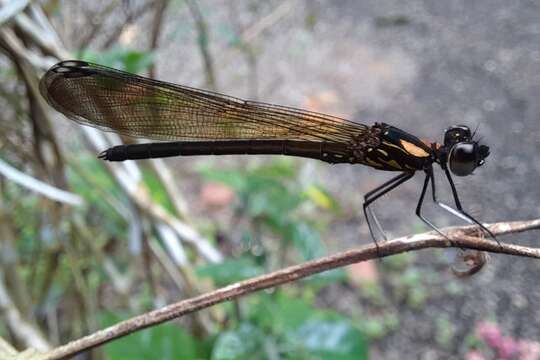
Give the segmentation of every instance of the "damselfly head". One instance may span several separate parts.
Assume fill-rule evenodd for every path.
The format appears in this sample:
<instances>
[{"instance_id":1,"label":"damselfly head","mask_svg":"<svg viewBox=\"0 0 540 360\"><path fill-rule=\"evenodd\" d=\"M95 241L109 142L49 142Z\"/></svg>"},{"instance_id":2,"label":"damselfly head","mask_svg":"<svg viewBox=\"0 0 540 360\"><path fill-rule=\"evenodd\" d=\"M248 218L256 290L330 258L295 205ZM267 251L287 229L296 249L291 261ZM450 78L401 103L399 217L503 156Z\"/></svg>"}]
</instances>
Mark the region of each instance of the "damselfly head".
<instances>
[{"instance_id":1,"label":"damselfly head","mask_svg":"<svg viewBox=\"0 0 540 360\"><path fill-rule=\"evenodd\" d=\"M487 156L489 155L489 146L479 144L478 141L473 141L469 127L462 125L449 127L445 132L444 145L448 152L448 162L451 172L457 176L466 176L472 174L477 167L483 165Z\"/></svg>"},{"instance_id":2,"label":"damselfly head","mask_svg":"<svg viewBox=\"0 0 540 360\"><path fill-rule=\"evenodd\" d=\"M449 149L456 144L460 142L471 141L472 137L471 132L469 127L464 125L455 125L445 130L444 139L444 146Z\"/></svg>"}]
</instances>

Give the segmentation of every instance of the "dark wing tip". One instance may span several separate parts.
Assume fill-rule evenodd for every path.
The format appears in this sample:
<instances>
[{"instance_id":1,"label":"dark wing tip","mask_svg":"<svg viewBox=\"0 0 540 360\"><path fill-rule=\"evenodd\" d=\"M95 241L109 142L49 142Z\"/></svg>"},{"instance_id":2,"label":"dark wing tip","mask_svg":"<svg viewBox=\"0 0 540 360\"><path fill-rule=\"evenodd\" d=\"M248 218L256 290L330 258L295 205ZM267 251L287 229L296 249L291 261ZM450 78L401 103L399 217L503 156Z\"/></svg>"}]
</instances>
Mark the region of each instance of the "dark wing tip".
<instances>
[{"instance_id":1,"label":"dark wing tip","mask_svg":"<svg viewBox=\"0 0 540 360\"><path fill-rule=\"evenodd\" d=\"M60 100L65 96L72 96L69 94L65 93L65 84L64 80L75 78L79 78L93 75L97 73L95 65L86 61L74 60L66 60L53 65L43 76L40 81L39 87L42 95L52 107L68 116L70 112L65 109Z\"/></svg>"},{"instance_id":2,"label":"dark wing tip","mask_svg":"<svg viewBox=\"0 0 540 360\"><path fill-rule=\"evenodd\" d=\"M92 64L85 61L75 60L66 60L58 63L51 67L47 72L44 77L50 76L54 74L54 76L60 76L68 78L88 76L94 74L97 72L93 68Z\"/></svg>"}]
</instances>

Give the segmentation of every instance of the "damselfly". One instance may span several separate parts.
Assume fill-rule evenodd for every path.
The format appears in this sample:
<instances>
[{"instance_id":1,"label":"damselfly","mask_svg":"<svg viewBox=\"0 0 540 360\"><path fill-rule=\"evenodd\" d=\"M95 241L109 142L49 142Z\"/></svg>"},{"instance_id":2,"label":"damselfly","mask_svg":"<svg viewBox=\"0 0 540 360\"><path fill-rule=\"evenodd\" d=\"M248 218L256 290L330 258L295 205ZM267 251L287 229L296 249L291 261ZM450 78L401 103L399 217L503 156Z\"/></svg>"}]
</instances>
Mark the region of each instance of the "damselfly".
<instances>
[{"instance_id":1,"label":"damselfly","mask_svg":"<svg viewBox=\"0 0 540 360\"><path fill-rule=\"evenodd\" d=\"M493 234L477 220L463 210L451 175L466 176L482 165L489 154L489 147L478 143L467 126L461 125L449 127L444 133L443 144L426 142L396 127L381 122L369 126L324 114L260 102L248 101L212 92L146 78L92 63L72 60L60 62L47 71L40 83L41 93L53 107L74 121L104 130L114 131L124 135L153 139L167 142L121 145L110 148L99 155L103 160L120 161L174 156L244 154L279 154L317 159L332 164L340 163L361 164L380 170L401 172L400 174L364 195L363 211L372 237L376 240L370 216L374 219L377 230L384 236L384 232L370 206L377 199L412 178L417 171L423 172L425 177L415 214L431 228L446 237L436 226L422 215L422 207L427 189L430 183L433 201L448 212L472 224L476 224L486 233L495 238ZM452 190L455 209L437 200L433 170L434 162L441 167Z\"/></svg>"}]
</instances>

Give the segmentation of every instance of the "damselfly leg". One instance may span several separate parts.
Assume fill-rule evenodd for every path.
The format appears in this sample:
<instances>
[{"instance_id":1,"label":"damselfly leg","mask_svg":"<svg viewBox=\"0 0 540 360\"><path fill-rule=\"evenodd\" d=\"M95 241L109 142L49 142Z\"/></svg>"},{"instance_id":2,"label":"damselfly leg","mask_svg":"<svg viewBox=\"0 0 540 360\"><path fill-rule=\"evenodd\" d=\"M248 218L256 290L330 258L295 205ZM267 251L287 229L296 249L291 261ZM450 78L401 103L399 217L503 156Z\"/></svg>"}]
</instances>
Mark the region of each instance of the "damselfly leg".
<instances>
[{"instance_id":1,"label":"damselfly leg","mask_svg":"<svg viewBox=\"0 0 540 360\"><path fill-rule=\"evenodd\" d=\"M426 218L421 213L423 203L428 186L431 181L432 193L435 194L435 183L433 177L433 169L434 168L430 167L425 170L426 175L419 200L415 212L418 217L426 224L440 235L452 242L445 234Z\"/></svg>"},{"instance_id":2,"label":"damselfly leg","mask_svg":"<svg viewBox=\"0 0 540 360\"><path fill-rule=\"evenodd\" d=\"M455 209L446 204L442 203L437 200L435 192L433 192L433 199L436 204L442 208L458 217L463 219L471 224L476 224L486 233L501 246L500 242L492 232L476 219L466 212L463 209L460 201L452 178L448 168L444 167L444 171L450 185L452 192L454 201L457 209Z\"/></svg>"},{"instance_id":3,"label":"damselfly leg","mask_svg":"<svg viewBox=\"0 0 540 360\"><path fill-rule=\"evenodd\" d=\"M378 252L378 243L370 221L370 216L374 219L375 225L385 241L387 240L385 233L378 219L373 211L370 206L374 201L381 197L413 177L415 172L404 172L386 182L374 189L370 191L364 195L364 202L363 207L364 215L366 219L371 236L374 241Z\"/></svg>"},{"instance_id":4,"label":"damselfly leg","mask_svg":"<svg viewBox=\"0 0 540 360\"><path fill-rule=\"evenodd\" d=\"M430 165L425 171L426 175L421 193L416 210L416 215L431 228L444 237L450 240L444 233L426 218L421 213L423 203L429 182L431 182L432 197L434 202L443 209L457 217L461 218L469 223L478 225L481 229L492 237L500 246L500 242L496 238L493 233L473 217L463 210L454 184L448 169L445 168L445 173L451 187L453 196L457 209L455 209L448 205L438 201L437 197L435 181L433 173L433 169Z\"/></svg>"}]
</instances>

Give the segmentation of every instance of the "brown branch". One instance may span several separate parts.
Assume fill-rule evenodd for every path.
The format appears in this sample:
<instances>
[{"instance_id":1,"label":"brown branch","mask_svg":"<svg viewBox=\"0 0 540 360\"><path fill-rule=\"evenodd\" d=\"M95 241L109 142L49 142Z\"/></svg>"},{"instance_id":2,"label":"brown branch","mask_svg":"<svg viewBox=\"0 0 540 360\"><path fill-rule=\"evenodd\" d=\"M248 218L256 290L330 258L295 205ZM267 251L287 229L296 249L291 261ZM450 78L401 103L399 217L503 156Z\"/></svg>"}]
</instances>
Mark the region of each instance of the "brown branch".
<instances>
[{"instance_id":1,"label":"brown branch","mask_svg":"<svg viewBox=\"0 0 540 360\"><path fill-rule=\"evenodd\" d=\"M48 353L44 354L44 359L59 359L66 358L145 328L230 300L261 290L291 282L325 271L367 260L425 248L441 248L454 247L527 257L540 258L540 249L508 244L502 244L472 236L479 231L476 226L468 226L445 229L452 242L433 232L399 238L381 244L378 250L374 245L366 246L328 256L298 265L292 266L267 274L232 284L205 294L181 301L135 317L104 329L55 349ZM540 218L529 221L496 223L486 226L496 235L502 235L536 229L540 229Z\"/></svg>"}]
</instances>

